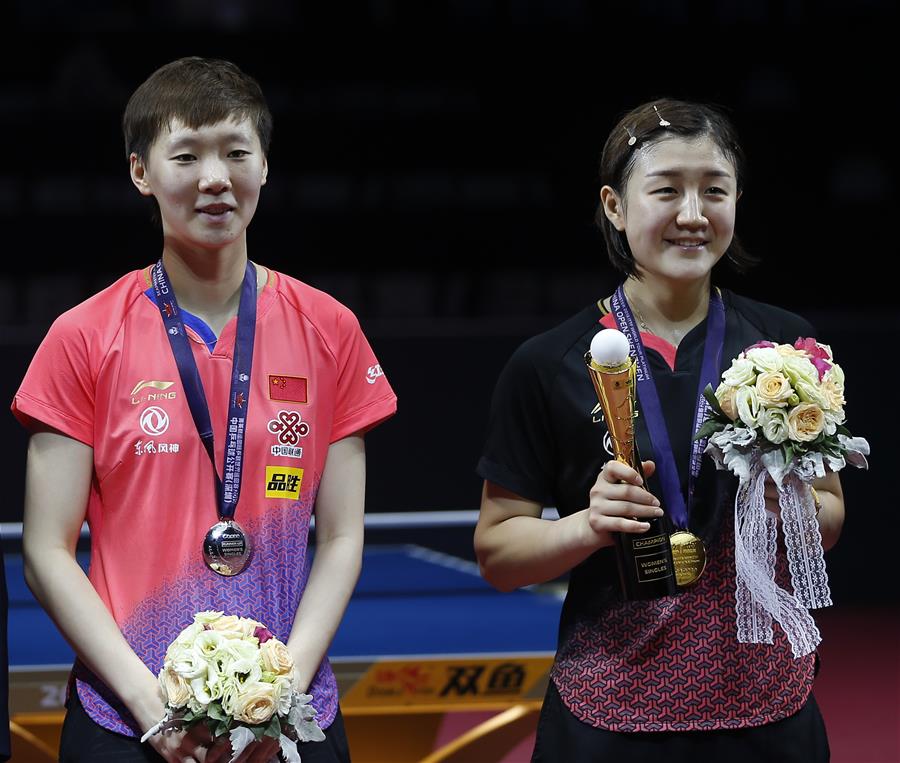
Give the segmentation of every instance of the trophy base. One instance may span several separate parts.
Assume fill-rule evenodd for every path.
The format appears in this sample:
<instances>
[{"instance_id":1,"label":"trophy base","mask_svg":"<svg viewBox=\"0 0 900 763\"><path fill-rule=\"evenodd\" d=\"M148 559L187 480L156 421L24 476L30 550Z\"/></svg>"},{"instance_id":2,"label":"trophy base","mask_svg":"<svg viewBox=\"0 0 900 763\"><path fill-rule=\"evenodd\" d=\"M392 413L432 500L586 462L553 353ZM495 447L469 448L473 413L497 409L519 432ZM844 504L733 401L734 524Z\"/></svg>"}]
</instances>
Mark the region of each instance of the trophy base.
<instances>
[{"instance_id":1,"label":"trophy base","mask_svg":"<svg viewBox=\"0 0 900 763\"><path fill-rule=\"evenodd\" d=\"M670 540L662 519L658 518L650 521L651 527L645 534L614 533L614 541L622 595L625 600L648 600L676 594L678 590Z\"/></svg>"}]
</instances>

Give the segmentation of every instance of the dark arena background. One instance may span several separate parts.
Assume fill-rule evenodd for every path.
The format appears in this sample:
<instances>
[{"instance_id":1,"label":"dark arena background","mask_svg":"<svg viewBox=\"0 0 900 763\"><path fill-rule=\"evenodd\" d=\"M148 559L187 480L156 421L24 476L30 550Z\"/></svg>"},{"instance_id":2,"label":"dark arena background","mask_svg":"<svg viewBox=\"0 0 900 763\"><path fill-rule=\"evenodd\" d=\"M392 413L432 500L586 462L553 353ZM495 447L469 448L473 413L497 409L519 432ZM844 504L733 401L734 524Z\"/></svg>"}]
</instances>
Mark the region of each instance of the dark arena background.
<instances>
[{"instance_id":1,"label":"dark arena background","mask_svg":"<svg viewBox=\"0 0 900 763\"><path fill-rule=\"evenodd\" d=\"M128 175L119 121L129 93L159 65L185 54L229 58L260 81L275 118L269 178L248 237L251 258L328 291L355 311L399 397L399 414L368 437L368 514L475 511L481 494L476 474L493 384L517 344L612 291L617 282L593 219L598 193L597 162L604 137L624 110L663 94L721 105L731 113L743 139L750 169L738 210L737 233L763 264L742 278L720 269L717 283L810 318L847 373L848 426L873 446L869 472L843 471L847 516L842 540L827 556L834 607L820 614L822 667L816 686L837 763L900 762L900 685L896 475L900 317L896 301L897 243L895 63L886 2L837 3L664 0L612 3L565 0L472 0L297 3L280 0L165 0L131 3L12 0L4 9L4 44L0 48L0 218L5 236L0 271L1 400L10 401L38 344L55 317L126 272L157 260L161 239ZM425 547L464 566L472 561L471 520L433 526L372 523L367 541ZM26 435L9 414L0 419L6 497L0 506L6 561L19 555ZM488 716L470 707L444 713L430 751L447 745ZM18 569L8 568L11 608L30 605ZM360 761L409 761L385 742L370 755L359 741ZM522 740L483 762L527 760L528 730ZM355 727L348 711L351 740L368 732L362 712Z\"/></svg>"}]
</instances>

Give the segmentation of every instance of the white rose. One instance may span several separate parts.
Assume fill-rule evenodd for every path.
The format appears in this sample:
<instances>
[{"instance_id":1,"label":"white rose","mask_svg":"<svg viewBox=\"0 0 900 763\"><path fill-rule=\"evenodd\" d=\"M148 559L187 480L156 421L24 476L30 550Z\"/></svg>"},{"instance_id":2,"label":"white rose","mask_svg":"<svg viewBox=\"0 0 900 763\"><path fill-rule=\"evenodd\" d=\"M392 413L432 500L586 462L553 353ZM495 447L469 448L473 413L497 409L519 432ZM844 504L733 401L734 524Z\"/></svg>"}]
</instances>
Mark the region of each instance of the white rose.
<instances>
[{"instance_id":1,"label":"white rose","mask_svg":"<svg viewBox=\"0 0 900 763\"><path fill-rule=\"evenodd\" d=\"M226 641L225 637L220 633L214 630L207 630L197 635L194 641L193 648L194 652L205 660L209 661L215 658L224 645Z\"/></svg>"},{"instance_id":2,"label":"white rose","mask_svg":"<svg viewBox=\"0 0 900 763\"><path fill-rule=\"evenodd\" d=\"M824 379L833 383L843 391L845 380L845 376L841 367L837 364L832 364L831 368L825 373Z\"/></svg>"},{"instance_id":3,"label":"white rose","mask_svg":"<svg viewBox=\"0 0 900 763\"><path fill-rule=\"evenodd\" d=\"M222 695L220 699L222 708L225 713L230 716L234 716L238 705L238 699L240 695L240 687L233 682L227 681L223 683Z\"/></svg>"},{"instance_id":4,"label":"white rose","mask_svg":"<svg viewBox=\"0 0 900 763\"><path fill-rule=\"evenodd\" d=\"M764 372L772 373L780 371L782 367L783 361L782 355L774 348L763 347L761 348L754 348L746 352L746 358L752 361L757 368Z\"/></svg>"},{"instance_id":5,"label":"white rose","mask_svg":"<svg viewBox=\"0 0 900 763\"><path fill-rule=\"evenodd\" d=\"M276 688L274 684L257 681L245 685L242 692L236 697L234 718L239 721L250 724L260 724L267 723L277 711L277 701Z\"/></svg>"},{"instance_id":6,"label":"white rose","mask_svg":"<svg viewBox=\"0 0 900 763\"><path fill-rule=\"evenodd\" d=\"M798 356L794 357L783 357L783 372L796 388L797 382L801 380L811 384L818 384L819 380L819 375L817 370L808 357L802 357Z\"/></svg>"},{"instance_id":7,"label":"white rose","mask_svg":"<svg viewBox=\"0 0 900 763\"><path fill-rule=\"evenodd\" d=\"M821 408L815 404L804 403L794 408L788 415L788 423L789 433L792 440L803 442L809 442L815 440L825 427L825 415Z\"/></svg>"},{"instance_id":8,"label":"white rose","mask_svg":"<svg viewBox=\"0 0 900 763\"><path fill-rule=\"evenodd\" d=\"M837 427L845 422L846 418L844 409L842 407L832 410L824 410L825 424L825 431L827 435L831 435L835 434Z\"/></svg>"},{"instance_id":9,"label":"white rose","mask_svg":"<svg viewBox=\"0 0 900 763\"><path fill-rule=\"evenodd\" d=\"M757 377L755 388L760 404L767 407L786 407L787 399L794 393L787 378L778 372L764 372Z\"/></svg>"},{"instance_id":10,"label":"white rose","mask_svg":"<svg viewBox=\"0 0 900 763\"><path fill-rule=\"evenodd\" d=\"M227 668L227 680L233 681L239 688L249 683L259 682L262 678L262 668L258 659L254 655L254 659L238 659L231 662Z\"/></svg>"},{"instance_id":11,"label":"white rose","mask_svg":"<svg viewBox=\"0 0 900 763\"><path fill-rule=\"evenodd\" d=\"M205 708L212 701L212 697L209 691L205 677L198 677L190 681L190 686L194 701Z\"/></svg>"},{"instance_id":12,"label":"white rose","mask_svg":"<svg viewBox=\"0 0 900 763\"><path fill-rule=\"evenodd\" d=\"M205 677L207 672L207 663L205 659L191 648L185 647L181 647L177 653L172 657L171 663L167 662L167 667L171 667L171 669L189 681Z\"/></svg>"},{"instance_id":13,"label":"white rose","mask_svg":"<svg viewBox=\"0 0 900 763\"><path fill-rule=\"evenodd\" d=\"M735 387L752 383L755 381L756 375L753 362L745 358L740 360L740 358L733 361L731 367L723 373L722 378L725 384Z\"/></svg>"},{"instance_id":14,"label":"white rose","mask_svg":"<svg viewBox=\"0 0 900 763\"><path fill-rule=\"evenodd\" d=\"M739 417L746 427L756 428L758 422L757 419L760 407L755 387L743 386L737 389L735 397Z\"/></svg>"},{"instance_id":15,"label":"white rose","mask_svg":"<svg viewBox=\"0 0 900 763\"><path fill-rule=\"evenodd\" d=\"M175 708L180 708L186 705L191 695L189 683L185 678L170 668L164 668L160 673L158 678L166 703Z\"/></svg>"},{"instance_id":16,"label":"white rose","mask_svg":"<svg viewBox=\"0 0 900 763\"><path fill-rule=\"evenodd\" d=\"M828 399L821 389L818 383L812 384L802 380L798 380L796 384L796 391L802 403L811 403L823 409L830 407Z\"/></svg>"},{"instance_id":17,"label":"white rose","mask_svg":"<svg viewBox=\"0 0 900 763\"><path fill-rule=\"evenodd\" d=\"M773 444L780 444L786 440L789 436L788 425L788 417L787 412L782 408L774 407L772 408L765 408L760 412L759 421L764 437Z\"/></svg>"},{"instance_id":18,"label":"white rose","mask_svg":"<svg viewBox=\"0 0 900 763\"><path fill-rule=\"evenodd\" d=\"M239 639L226 639L225 643L223 647L223 652L231 656L232 660L249 661L258 661L259 655L259 649L256 643Z\"/></svg>"},{"instance_id":19,"label":"white rose","mask_svg":"<svg viewBox=\"0 0 900 763\"><path fill-rule=\"evenodd\" d=\"M293 683L291 678L285 677L280 677L275 681L277 700L277 713L282 716L286 716L289 712L291 708L293 691Z\"/></svg>"},{"instance_id":20,"label":"white rose","mask_svg":"<svg viewBox=\"0 0 900 763\"><path fill-rule=\"evenodd\" d=\"M194 623L181 631L173 642L172 641L167 649L166 660L169 660L171 655L180 649L185 648L190 648L198 634L204 631L203 625L198 623Z\"/></svg>"},{"instance_id":21,"label":"white rose","mask_svg":"<svg viewBox=\"0 0 900 763\"><path fill-rule=\"evenodd\" d=\"M225 614L221 611L206 610L195 614L193 623L203 625L212 623L224 615Z\"/></svg>"}]
</instances>

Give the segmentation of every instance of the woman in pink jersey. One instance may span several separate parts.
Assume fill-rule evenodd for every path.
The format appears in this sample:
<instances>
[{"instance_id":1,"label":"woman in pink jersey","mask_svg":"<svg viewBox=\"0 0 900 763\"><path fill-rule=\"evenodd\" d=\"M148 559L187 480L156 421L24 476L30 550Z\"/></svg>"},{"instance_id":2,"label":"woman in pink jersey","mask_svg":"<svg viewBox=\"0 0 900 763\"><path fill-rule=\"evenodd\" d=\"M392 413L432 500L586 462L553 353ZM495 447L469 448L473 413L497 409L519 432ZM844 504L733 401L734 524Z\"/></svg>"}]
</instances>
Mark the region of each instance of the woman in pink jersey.
<instances>
[{"instance_id":1,"label":"woman in pink jersey","mask_svg":"<svg viewBox=\"0 0 900 763\"><path fill-rule=\"evenodd\" d=\"M227 739L212 740L200 732L153 735L143 746L138 738L164 715L157 677L167 646L197 611L214 610L261 620L288 646L295 663L295 689L312 694L326 741L301 745L303 763L349 761L334 677L325 655L357 579L361 561L365 472L363 433L394 413L397 401L352 313L326 294L248 260L247 230L266 179L271 117L258 83L229 62L188 57L159 68L130 98L123 122L131 179L139 192L155 201L163 234L162 258L156 265L128 273L113 285L61 316L43 341L14 400L13 411L30 431L23 544L28 583L77 653L60 753L62 761L219 761L231 759ZM91 529L91 566L86 577L75 559L76 542L84 520ZM266 738L247 749L240 761L264 763L277 758L277 743ZM240 552L226 559L212 527L238 533ZM312 565L306 550L312 513L316 516L317 551Z\"/></svg>"},{"instance_id":2,"label":"woman in pink jersey","mask_svg":"<svg viewBox=\"0 0 900 763\"><path fill-rule=\"evenodd\" d=\"M750 263L734 237L735 212L743 181L743 157L734 129L723 113L699 104L662 100L641 105L625 115L608 136L601 159L601 201L597 214L612 262L625 281L613 296L598 299L563 324L524 343L512 357L496 386L487 441L478 469L485 482L475 545L484 576L504 591L570 574L560 628L558 651L539 724L533 760L545 763L725 761L819 763L829 757L823 722L811 694L816 658L812 653L795 659L783 631L776 626L774 644L738 644L735 626L733 505L737 481L706 458L691 459L699 384L709 375L715 382L741 350L762 339L789 342L815 333L807 321L786 311L713 287L713 268L723 257L740 268ZM646 492L636 471L610 458L608 435L583 359L594 335L604 327L630 331L647 370L638 381L636 436L649 486ZM664 516L668 532L684 528L702 540L707 550L707 566L693 586L646 600L622 600L612 546L614 533L646 534L652 521ZM844 516L843 496L836 473L816 482L820 503L818 521L826 549L838 540ZM562 519L551 523L539 518L544 505L556 506ZM766 508L778 512L776 492L769 490Z\"/></svg>"}]
</instances>

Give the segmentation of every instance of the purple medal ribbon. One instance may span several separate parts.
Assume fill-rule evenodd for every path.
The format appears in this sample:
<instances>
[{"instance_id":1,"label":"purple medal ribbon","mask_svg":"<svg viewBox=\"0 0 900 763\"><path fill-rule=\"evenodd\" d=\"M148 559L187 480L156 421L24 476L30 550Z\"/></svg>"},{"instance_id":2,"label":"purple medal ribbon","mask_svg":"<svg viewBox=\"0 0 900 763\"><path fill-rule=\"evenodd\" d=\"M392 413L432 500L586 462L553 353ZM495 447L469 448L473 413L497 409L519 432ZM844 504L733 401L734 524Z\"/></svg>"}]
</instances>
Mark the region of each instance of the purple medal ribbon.
<instances>
[{"instance_id":1,"label":"purple medal ribbon","mask_svg":"<svg viewBox=\"0 0 900 763\"><path fill-rule=\"evenodd\" d=\"M240 493L246 421L248 409L256 320L256 269L248 260L242 285L238 311L230 390L226 448L221 481L216 468L213 434L208 405L201 379L180 314L180 309L161 259L152 269L152 281L156 302L161 314L182 384L195 426L212 463L216 489L217 505L220 519L233 520Z\"/></svg>"},{"instance_id":2,"label":"purple medal ribbon","mask_svg":"<svg viewBox=\"0 0 900 763\"><path fill-rule=\"evenodd\" d=\"M624 285L620 285L611 299L611 308L620 331L628 338L632 356L635 360L638 394L656 459L657 469L668 513L677 529L688 529L689 509L693 501L695 480L699 473L707 440L692 440L687 502L682 492L676 465L659 397L636 322L624 293ZM717 386L725 333L725 312L723 302L715 288L711 288L707 320L707 332L698 389L693 434L696 435L707 416L709 405L702 393L707 385Z\"/></svg>"}]
</instances>

